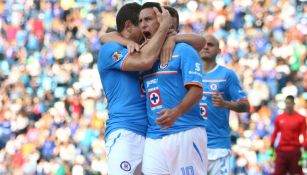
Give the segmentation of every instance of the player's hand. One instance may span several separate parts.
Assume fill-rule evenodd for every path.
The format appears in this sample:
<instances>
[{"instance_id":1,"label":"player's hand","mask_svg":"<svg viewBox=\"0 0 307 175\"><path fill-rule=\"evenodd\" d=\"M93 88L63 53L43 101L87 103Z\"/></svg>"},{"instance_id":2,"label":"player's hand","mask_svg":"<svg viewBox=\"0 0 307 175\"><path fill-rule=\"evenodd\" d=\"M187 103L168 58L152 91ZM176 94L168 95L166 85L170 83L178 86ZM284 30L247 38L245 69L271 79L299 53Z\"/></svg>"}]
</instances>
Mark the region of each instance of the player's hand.
<instances>
[{"instance_id":1,"label":"player's hand","mask_svg":"<svg viewBox=\"0 0 307 175\"><path fill-rule=\"evenodd\" d=\"M167 34L167 38L168 37L176 36L178 34L176 30L175 30L173 26L172 25Z\"/></svg>"},{"instance_id":2,"label":"player's hand","mask_svg":"<svg viewBox=\"0 0 307 175\"><path fill-rule=\"evenodd\" d=\"M157 113L157 114L161 116L156 120L156 123L159 125L161 125L163 130L166 129L170 128L180 115L178 111L175 109L163 109L163 110Z\"/></svg>"},{"instance_id":3,"label":"player's hand","mask_svg":"<svg viewBox=\"0 0 307 175\"><path fill-rule=\"evenodd\" d=\"M212 98L212 102L214 106L219 107L225 107L226 103L226 102L220 93L217 93L213 95Z\"/></svg>"},{"instance_id":4,"label":"player's hand","mask_svg":"<svg viewBox=\"0 0 307 175\"><path fill-rule=\"evenodd\" d=\"M159 28L162 27L164 28L164 26L166 30L169 30L171 27L173 18L172 20L172 18L168 11L169 10L164 9L166 8L161 7L162 11L162 13L155 7L153 7L154 12L155 11L157 18L158 21L160 25Z\"/></svg>"},{"instance_id":5,"label":"player's hand","mask_svg":"<svg viewBox=\"0 0 307 175\"><path fill-rule=\"evenodd\" d=\"M130 53L139 52L141 47L140 46L139 44L133 41L129 41L127 44L128 53Z\"/></svg>"},{"instance_id":6,"label":"player's hand","mask_svg":"<svg viewBox=\"0 0 307 175\"><path fill-rule=\"evenodd\" d=\"M275 152L273 147L270 147L268 151L268 155L271 157L275 156L274 155L274 151Z\"/></svg>"},{"instance_id":7,"label":"player's hand","mask_svg":"<svg viewBox=\"0 0 307 175\"><path fill-rule=\"evenodd\" d=\"M268 156L270 157L270 161L274 162L276 158L276 156L275 152L274 147L270 147L268 151L267 152Z\"/></svg>"},{"instance_id":8,"label":"player's hand","mask_svg":"<svg viewBox=\"0 0 307 175\"><path fill-rule=\"evenodd\" d=\"M306 152L303 148L303 152L302 150L300 161L299 159L298 163L301 167L302 166L306 163L307 159L307 150Z\"/></svg>"},{"instance_id":9,"label":"player's hand","mask_svg":"<svg viewBox=\"0 0 307 175\"><path fill-rule=\"evenodd\" d=\"M170 60L172 56L172 53L176 43L175 42L175 36L171 36L167 38L162 47L160 55L160 61L162 66L163 64L163 66L167 64Z\"/></svg>"},{"instance_id":10,"label":"player's hand","mask_svg":"<svg viewBox=\"0 0 307 175\"><path fill-rule=\"evenodd\" d=\"M145 38L144 42L140 45L140 49L146 45L149 41L149 39Z\"/></svg>"}]
</instances>

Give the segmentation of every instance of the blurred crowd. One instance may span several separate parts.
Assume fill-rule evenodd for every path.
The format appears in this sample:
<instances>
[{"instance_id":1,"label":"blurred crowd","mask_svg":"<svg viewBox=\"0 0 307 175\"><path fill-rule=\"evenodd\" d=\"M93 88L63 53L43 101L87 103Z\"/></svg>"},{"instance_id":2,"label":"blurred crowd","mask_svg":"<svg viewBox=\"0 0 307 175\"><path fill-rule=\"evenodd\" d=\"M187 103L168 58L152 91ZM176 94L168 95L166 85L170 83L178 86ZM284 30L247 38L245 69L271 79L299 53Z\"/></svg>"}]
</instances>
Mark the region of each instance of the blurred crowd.
<instances>
[{"instance_id":1,"label":"blurred crowd","mask_svg":"<svg viewBox=\"0 0 307 175\"><path fill-rule=\"evenodd\" d=\"M61 175L68 174L106 174L106 165L104 135L105 121L107 117L107 102L102 90L96 62L100 36L115 27L115 16L117 8L121 6L124 1L100 0L8 0L0 2L0 174L36 174L40 175L51 174ZM233 157L231 166L234 174L243 175L271 174L273 164L268 152L274 119L284 108L284 97L290 94L296 96L296 109L302 114L307 116L307 9L306 1L294 0L201 0L197 1L179 0L159 0L162 4L174 6L180 13L180 33L214 34L219 40L223 52L218 58L218 62L235 70L239 77L252 105L251 114L241 114L231 113L230 118Z\"/></svg>"}]
</instances>

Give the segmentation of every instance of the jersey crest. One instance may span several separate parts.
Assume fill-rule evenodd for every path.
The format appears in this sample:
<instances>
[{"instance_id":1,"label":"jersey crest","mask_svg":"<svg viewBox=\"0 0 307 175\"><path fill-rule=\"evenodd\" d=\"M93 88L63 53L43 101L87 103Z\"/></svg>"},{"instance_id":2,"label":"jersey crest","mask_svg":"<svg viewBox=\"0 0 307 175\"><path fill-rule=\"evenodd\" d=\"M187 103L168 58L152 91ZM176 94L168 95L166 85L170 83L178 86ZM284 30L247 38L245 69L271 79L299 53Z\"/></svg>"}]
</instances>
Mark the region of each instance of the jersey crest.
<instances>
[{"instance_id":1,"label":"jersey crest","mask_svg":"<svg viewBox=\"0 0 307 175\"><path fill-rule=\"evenodd\" d=\"M160 95L160 91L157 89L155 90L151 90L153 91L148 92L148 96L150 103L151 108L155 108L161 106L162 104L162 100Z\"/></svg>"},{"instance_id":2,"label":"jersey crest","mask_svg":"<svg viewBox=\"0 0 307 175\"><path fill-rule=\"evenodd\" d=\"M213 83L210 85L210 89L213 91L217 91L217 84Z\"/></svg>"}]
</instances>

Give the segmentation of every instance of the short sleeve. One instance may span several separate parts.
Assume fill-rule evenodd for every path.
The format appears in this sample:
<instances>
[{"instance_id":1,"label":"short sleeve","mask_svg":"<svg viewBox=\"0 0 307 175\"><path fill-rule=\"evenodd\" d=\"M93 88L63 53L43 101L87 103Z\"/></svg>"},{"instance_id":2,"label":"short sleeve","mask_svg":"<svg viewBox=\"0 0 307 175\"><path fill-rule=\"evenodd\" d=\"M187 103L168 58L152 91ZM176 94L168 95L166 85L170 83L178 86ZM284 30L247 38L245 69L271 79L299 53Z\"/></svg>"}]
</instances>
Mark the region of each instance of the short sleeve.
<instances>
[{"instance_id":1,"label":"short sleeve","mask_svg":"<svg viewBox=\"0 0 307 175\"><path fill-rule=\"evenodd\" d=\"M236 101L244 99L248 98L246 94L241 87L240 82L237 75L232 71L230 71L230 72L227 79L227 85L228 93L232 101Z\"/></svg>"},{"instance_id":2,"label":"short sleeve","mask_svg":"<svg viewBox=\"0 0 307 175\"><path fill-rule=\"evenodd\" d=\"M98 69L100 70L115 69L122 70L122 66L128 54L128 49L118 43L114 42L107 42L100 47L98 57Z\"/></svg>"},{"instance_id":3,"label":"short sleeve","mask_svg":"<svg viewBox=\"0 0 307 175\"><path fill-rule=\"evenodd\" d=\"M182 43L182 44L179 49L180 55L181 55L180 66L184 83L185 86L189 85L193 85L197 86L202 87L202 66L201 61L198 54L195 49L194 49L189 45Z\"/></svg>"}]
</instances>

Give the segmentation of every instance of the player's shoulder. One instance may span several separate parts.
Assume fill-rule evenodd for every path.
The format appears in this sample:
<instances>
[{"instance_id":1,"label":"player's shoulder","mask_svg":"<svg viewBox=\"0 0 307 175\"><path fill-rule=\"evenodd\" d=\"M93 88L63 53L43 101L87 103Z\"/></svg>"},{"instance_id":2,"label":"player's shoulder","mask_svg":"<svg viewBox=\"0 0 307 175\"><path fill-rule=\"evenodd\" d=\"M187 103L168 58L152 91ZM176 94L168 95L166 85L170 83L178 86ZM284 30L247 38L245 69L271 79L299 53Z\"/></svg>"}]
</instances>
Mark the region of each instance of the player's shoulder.
<instances>
[{"instance_id":1,"label":"player's shoulder","mask_svg":"<svg viewBox=\"0 0 307 175\"><path fill-rule=\"evenodd\" d=\"M106 42L100 47L99 52L99 58L102 59L108 59L110 57L114 58L115 61L121 60L119 59L124 56L127 51L126 47L116 42Z\"/></svg>"},{"instance_id":2,"label":"player's shoulder","mask_svg":"<svg viewBox=\"0 0 307 175\"><path fill-rule=\"evenodd\" d=\"M224 65L218 64L218 69L228 72L235 72L233 70L229 68Z\"/></svg>"},{"instance_id":3,"label":"player's shoulder","mask_svg":"<svg viewBox=\"0 0 307 175\"><path fill-rule=\"evenodd\" d=\"M186 43L182 42L178 43L176 43L175 47L175 51L184 52L190 50L195 50L192 46Z\"/></svg>"},{"instance_id":4,"label":"player's shoulder","mask_svg":"<svg viewBox=\"0 0 307 175\"><path fill-rule=\"evenodd\" d=\"M178 54L182 56L184 55L188 55L192 54L196 55L196 54L198 55L196 50L190 45L186 43L182 42L178 43L176 43L174 51L175 54Z\"/></svg>"},{"instance_id":5,"label":"player's shoulder","mask_svg":"<svg viewBox=\"0 0 307 175\"><path fill-rule=\"evenodd\" d=\"M224 75L228 75L233 76L231 75L236 75L235 71L234 71L231 69L223 65L218 65L217 69L216 69L219 73L223 73Z\"/></svg>"},{"instance_id":6,"label":"player's shoulder","mask_svg":"<svg viewBox=\"0 0 307 175\"><path fill-rule=\"evenodd\" d=\"M306 117L300 113L296 111L295 110L296 115L303 120L306 120Z\"/></svg>"}]
</instances>

